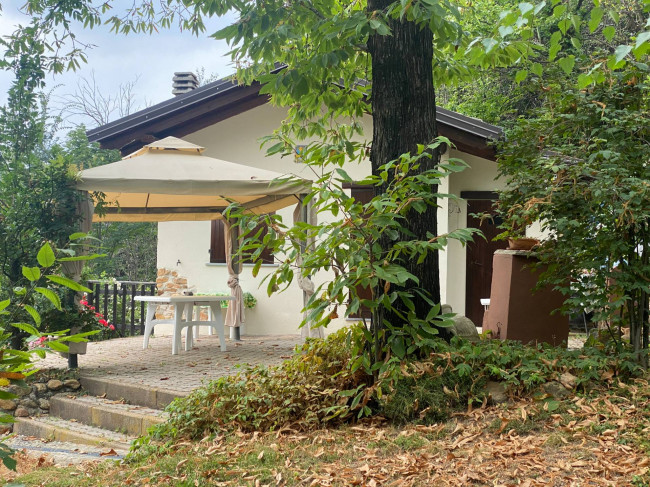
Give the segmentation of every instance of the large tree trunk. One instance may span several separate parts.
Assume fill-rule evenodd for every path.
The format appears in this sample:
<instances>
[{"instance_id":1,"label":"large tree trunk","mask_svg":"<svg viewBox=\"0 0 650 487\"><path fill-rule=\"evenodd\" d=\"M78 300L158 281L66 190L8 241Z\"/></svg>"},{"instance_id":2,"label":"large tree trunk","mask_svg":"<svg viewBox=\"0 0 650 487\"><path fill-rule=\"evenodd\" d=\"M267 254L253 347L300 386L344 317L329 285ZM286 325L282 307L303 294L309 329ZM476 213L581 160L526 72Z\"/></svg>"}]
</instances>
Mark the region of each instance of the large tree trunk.
<instances>
[{"instance_id":1,"label":"large tree trunk","mask_svg":"<svg viewBox=\"0 0 650 487\"><path fill-rule=\"evenodd\" d=\"M433 55L433 39L431 31L426 27L420 28L412 22L391 20L389 26L393 34L388 36L373 35L369 39L368 46L372 59L372 92L371 103L373 119L373 134L371 160L373 174L378 174L379 167L406 152L416 153L418 144L427 144L437 136L435 96L432 67ZM419 265L414 261L407 263L408 270L420 280L420 287L428 292L433 302L440 303L439 265L438 256L435 252L429 254L425 262ZM409 229L417 239L427 239L427 232L437 233L436 208L431 208L422 214L415 213L408 220ZM368 12L385 10L393 1L389 0L368 0ZM430 310L429 304L415 296L417 318L425 318ZM422 165L420 170L426 170L438 164L441 155L436 151L428 163ZM384 315L394 325L399 325L395 316ZM446 332L443 328L440 334L446 337ZM437 187L431 186L431 192L436 191Z\"/></svg>"}]
</instances>

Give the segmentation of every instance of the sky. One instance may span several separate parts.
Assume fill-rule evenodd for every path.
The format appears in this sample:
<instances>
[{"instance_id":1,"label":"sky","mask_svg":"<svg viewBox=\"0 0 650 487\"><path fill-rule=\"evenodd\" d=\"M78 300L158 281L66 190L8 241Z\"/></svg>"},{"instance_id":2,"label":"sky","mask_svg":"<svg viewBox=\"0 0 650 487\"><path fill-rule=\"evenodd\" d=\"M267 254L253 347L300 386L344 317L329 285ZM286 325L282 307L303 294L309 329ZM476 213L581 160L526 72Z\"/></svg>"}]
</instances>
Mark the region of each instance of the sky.
<instances>
[{"instance_id":1,"label":"sky","mask_svg":"<svg viewBox=\"0 0 650 487\"><path fill-rule=\"evenodd\" d=\"M89 78L93 74L103 94L117 93L119 85L138 78L134 91L137 96L136 104L142 108L171 98L173 72L194 71L203 67L206 75L215 74L222 78L234 72L230 59L226 54L230 49L225 42L208 38L210 34L234 20L234 15L218 19L208 19L206 32L197 37L188 32L181 33L177 27L151 35L140 34L116 35L105 26L84 30L81 26L75 29L78 39L96 46L87 51L88 62L76 71L48 77L46 91L53 89L53 105L60 105L62 96L74 92L80 77ZM28 24L29 17L20 12L21 1L11 0L2 2L2 10L0 14L0 35L4 36L13 33L17 24ZM13 78L13 73L0 71L0 103L4 103ZM122 0L116 2L116 9L129 2Z\"/></svg>"}]
</instances>

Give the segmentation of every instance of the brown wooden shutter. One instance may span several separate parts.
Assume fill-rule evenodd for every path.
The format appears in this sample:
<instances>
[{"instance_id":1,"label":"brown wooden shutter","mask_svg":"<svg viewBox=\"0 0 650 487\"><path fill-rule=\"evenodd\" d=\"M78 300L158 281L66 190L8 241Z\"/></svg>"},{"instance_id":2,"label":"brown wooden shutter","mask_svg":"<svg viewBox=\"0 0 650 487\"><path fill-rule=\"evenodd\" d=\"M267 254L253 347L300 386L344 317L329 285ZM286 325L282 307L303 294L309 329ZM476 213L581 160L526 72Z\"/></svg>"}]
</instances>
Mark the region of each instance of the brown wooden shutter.
<instances>
[{"instance_id":1,"label":"brown wooden shutter","mask_svg":"<svg viewBox=\"0 0 650 487\"><path fill-rule=\"evenodd\" d=\"M375 195L373 186L350 185L351 192L351 196L361 203L366 204L370 202ZM349 316L353 318L371 318L371 312L369 308L365 306L361 306L356 312ZM370 289L365 287L357 286L357 294L360 299L372 299L372 293Z\"/></svg>"},{"instance_id":2,"label":"brown wooden shutter","mask_svg":"<svg viewBox=\"0 0 650 487\"><path fill-rule=\"evenodd\" d=\"M225 226L223 220L219 219L211 221L210 259L210 263L226 263L225 234ZM262 262L266 264L274 264L274 257L271 250L265 248L261 254ZM261 224L250 233L251 236L255 236L261 227L263 230L260 234L259 239L262 240L268 231L265 224ZM241 262L244 263L251 263L250 257L244 256Z\"/></svg>"},{"instance_id":3,"label":"brown wooden shutter","mask_svg":"<svg viewBox=\"0 0 650 487\"><path fill-rule=\"evenodd\" d=\"M211 230L210 253L210 263L226 263L225 234L225 226L223 221L219 219L211 221Z\"/></svg>"},{"instance_id":4,"label":"brown wooden shutter","mask_svg":"<svg viewBox=\"0 0 650 487\"><path fill-rule=\"evenodd\" d=\"M268 228L266 224L262 223L253 229L248 235L253 238L260 230L262 230L258 238L261 242L268 232ZM272 252L269 248L264 248L261 254L261 259L264 264L274 264L274 257ZM251 257L244 255L242 262L247 263L252 263Z\"/></svg>"}]
</instances>

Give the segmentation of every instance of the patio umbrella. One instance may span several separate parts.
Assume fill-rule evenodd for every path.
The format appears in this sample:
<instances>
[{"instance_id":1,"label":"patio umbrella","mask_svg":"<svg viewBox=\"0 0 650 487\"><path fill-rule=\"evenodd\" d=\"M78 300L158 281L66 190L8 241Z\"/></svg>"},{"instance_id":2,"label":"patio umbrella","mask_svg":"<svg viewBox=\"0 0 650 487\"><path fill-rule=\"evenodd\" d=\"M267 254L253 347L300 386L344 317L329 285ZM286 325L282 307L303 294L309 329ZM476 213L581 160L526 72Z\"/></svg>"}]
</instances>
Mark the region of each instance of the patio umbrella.
<instances>
[{"instance_id":1,"label":"patio umbrella","mask_svg":"<svg viewBox=\"0 0 650 487\"><path fill-rule=\"evenodd\" d=\"M300 194L309 193L311 182L287 177L279 173L203 156L204 148L174 137L168 137L147 145L117 162L80 171L77 189L103 193L104 213L93 215L93 221L158 222L175 221L199 221L223 218L222 213L231 203L237 203L246 210L256 214L265 214L300 202ZM238 279L239 267L232 264L232 255L237 249L232 247L232 252L227 252L227 260L231 293L238 301L230 302L226 320L226 326L237 327L243 320L242 294ZM231 239L231 232L226 232L226 249L237 239Z\"/></svg>"},{"instance_id":2,"label":"patio umbrella","mask_svg":"<svg viewBox=\"0 0 650 487\"><path fill-rule=\"evenodd\" d=\"M129 221L133 222L190 221L212 220L221 217L221 212L233 202L256 214L269 213L296 203L298 194L309 192L309 183L300 179L287 177L279 173L225 161L202 155L205 148L174 137L168 137L148 145L117 162L80 171L77 189L104 193L104 204L106 211L104 215L95 214L92 221Z\"/></svg>"}]
</instances>

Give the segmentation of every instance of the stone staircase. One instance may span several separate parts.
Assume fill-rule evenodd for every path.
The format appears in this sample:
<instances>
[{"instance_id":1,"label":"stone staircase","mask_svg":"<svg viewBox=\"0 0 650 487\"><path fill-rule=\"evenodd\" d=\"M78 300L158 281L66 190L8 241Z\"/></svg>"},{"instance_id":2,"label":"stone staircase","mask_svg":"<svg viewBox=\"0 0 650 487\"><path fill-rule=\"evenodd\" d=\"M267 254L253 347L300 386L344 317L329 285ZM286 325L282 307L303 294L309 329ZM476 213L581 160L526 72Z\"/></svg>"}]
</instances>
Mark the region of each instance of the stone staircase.
<instances>
[{"instance_id":1,"label":"stone staircase","mask_svg":"<svg viewBox=\"0 0 650 487\"><path fill-rule=\"evenodd\" d=\"M50 398L49 415L29 417L15 417L14 433L23 438L38 438L51 442L84 446L80 449L102 449L106 454L113 450L116 455L108 454L105 458L119 458L127 453L133 440L139 436L144 435L151 426L165 421L166 415L162 409L176 397L185 395L184 393L157 389L125 383L103 378L81 377L82 389L79 395L58 394Z\"/></svg>"}]
</instances>

